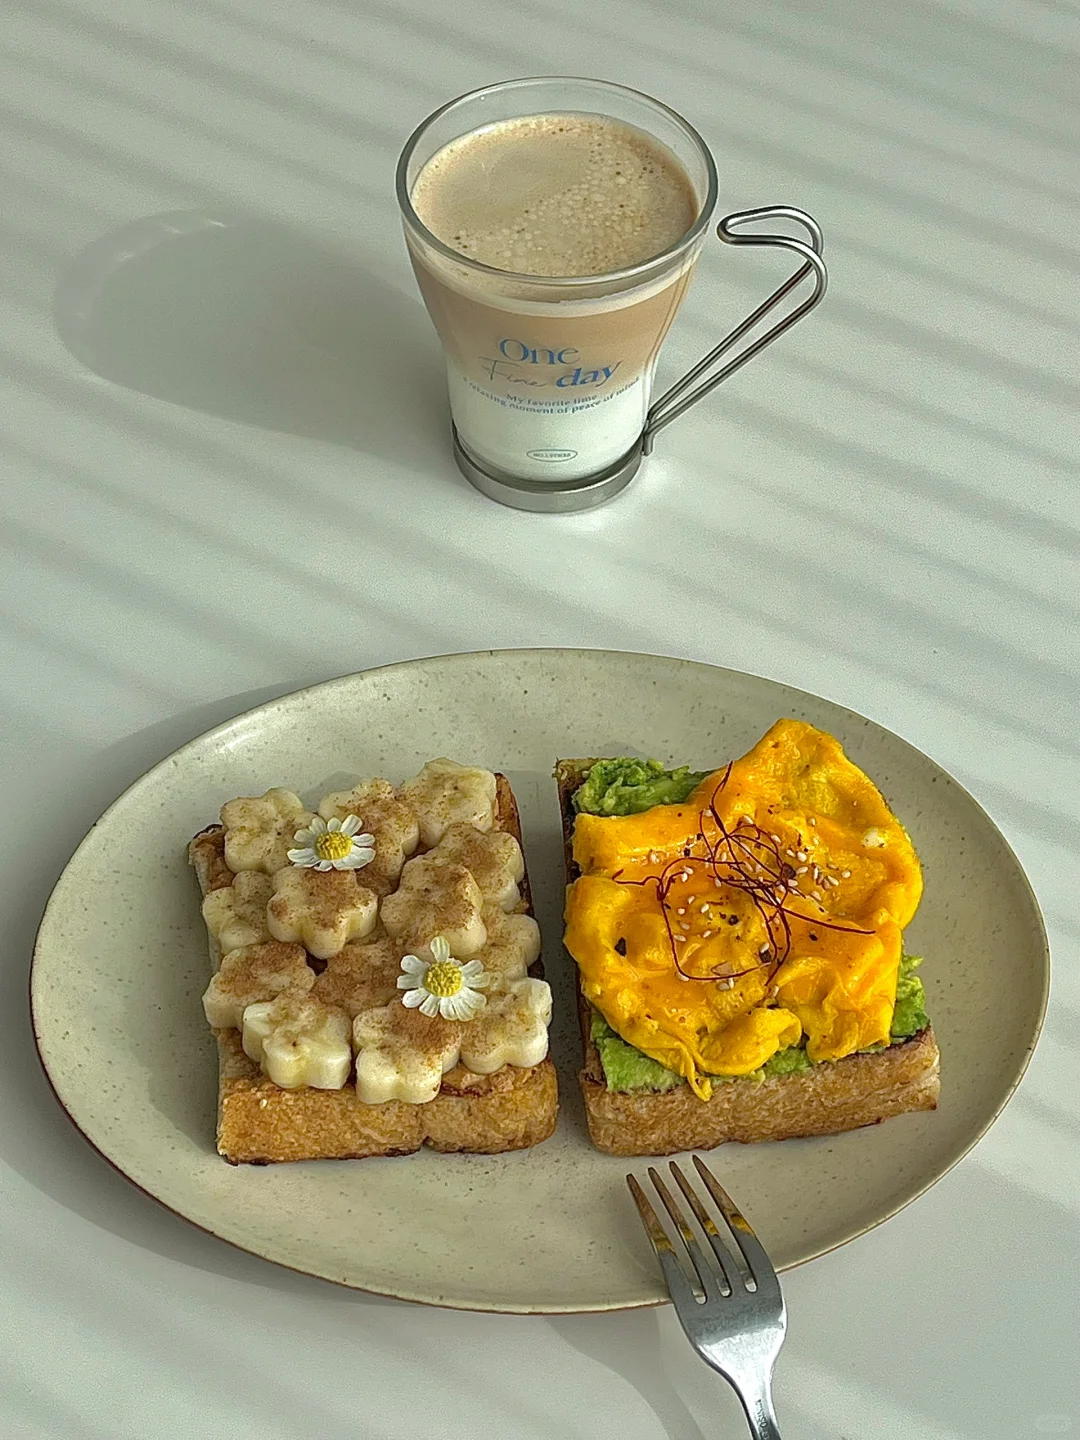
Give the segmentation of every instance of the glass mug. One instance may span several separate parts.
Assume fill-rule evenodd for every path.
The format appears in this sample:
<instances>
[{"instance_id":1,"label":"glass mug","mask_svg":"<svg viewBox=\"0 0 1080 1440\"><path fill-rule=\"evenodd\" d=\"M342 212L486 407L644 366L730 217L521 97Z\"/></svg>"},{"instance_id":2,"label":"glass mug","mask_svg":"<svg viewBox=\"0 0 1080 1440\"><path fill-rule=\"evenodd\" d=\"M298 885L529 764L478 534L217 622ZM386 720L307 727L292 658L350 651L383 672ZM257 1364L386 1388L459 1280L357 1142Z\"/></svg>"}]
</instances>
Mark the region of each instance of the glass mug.
<instances>
[{"instance_id":1,"label":"glass mug","mask_svg":"<svg viewBox=\"0 0 1080 1440\"><path fill-rule=\"evenodd\" d=\"M717 172L705 142L687 122L661 102L628 88L597 80L551 77L508 81L463 95L438 109L417 128L404 147L397 169L397 195L413 270L445 353L456 462L469 480L487 496L518 508L551 512L589 509L618 493L633 478L657 431L785 331L819 301L827 285L820 229L809 215L786 206L730 214L717 231L728 243L778 246L798 253L803 263L791 277L655 404L649 403L658 352L687 289L718 199ZM454 140L524 116L566 114L603 116L630 125L673 155L693 190L696 212L688 229L669 247L640 263L603 274L566 277L537 276L497 269L452 249L424 224L413 205L414 184L427 163ZM814 276L814 291L802 304L721 366L718 362L809 274ZM744 230L765 217L792 220L806 229L810 240Z\"/></svg>"}]
</instances>

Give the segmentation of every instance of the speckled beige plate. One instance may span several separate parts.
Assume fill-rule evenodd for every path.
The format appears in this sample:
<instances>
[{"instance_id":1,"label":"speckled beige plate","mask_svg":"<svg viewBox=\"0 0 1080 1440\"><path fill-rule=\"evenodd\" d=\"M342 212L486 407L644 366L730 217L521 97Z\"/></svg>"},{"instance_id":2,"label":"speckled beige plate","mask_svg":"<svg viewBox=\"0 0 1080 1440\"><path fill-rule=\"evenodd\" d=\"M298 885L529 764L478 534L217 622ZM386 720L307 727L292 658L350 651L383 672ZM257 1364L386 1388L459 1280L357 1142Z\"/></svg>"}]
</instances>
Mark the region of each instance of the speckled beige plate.
<instances>
[{"instance_id":1,"label":"speckled beige plate","mask_svg":"<svg viewBox=\"0 0 1080 1440\"><path fill-rule=\"evenodd\" d=\"M568 961L559 950L562 868L553 763L558 756L636 753L706 768L744 751L780 715L800 716L834 733L880 786L911 831L926 867L926 895L909 937L924 956L929 1005L943 1055L941 1108L840 1137L752 1147L728 1146L715 1153L716 1168L745 1208L779 1267L789 1267L841 1244L885 1219L929 1187L980 1138L1016 1086L1037 1038L1048 988L1048 950L1036 901L1011 849L975 801L934 763L891 733L840 707L764 679L688 662L608 652L548 650L434 658L347 677L279 699L199 738L151 770L111 807L83 841L53 893L39 933L31 985L39 1050L59 1098L88 1139L137 1185L202 1228L272 1261L358 1288L455 1307L527 1312L617 1309L666 1299L623 1180L628 1164L591 1149L573 1076L578 1062ZM498 1157L439 1156L231 1168L214 1153L216 1056L198 1003L208 962L195 882L184 860L187 838L215 817L222 800L284 784L312 798L363 773L402 778L433 755L445 754L508 772L522 807L527 853L560 1020L552 1036L564 1101L557 1135L534 1150Z\"/></svg>"}]
</instances>

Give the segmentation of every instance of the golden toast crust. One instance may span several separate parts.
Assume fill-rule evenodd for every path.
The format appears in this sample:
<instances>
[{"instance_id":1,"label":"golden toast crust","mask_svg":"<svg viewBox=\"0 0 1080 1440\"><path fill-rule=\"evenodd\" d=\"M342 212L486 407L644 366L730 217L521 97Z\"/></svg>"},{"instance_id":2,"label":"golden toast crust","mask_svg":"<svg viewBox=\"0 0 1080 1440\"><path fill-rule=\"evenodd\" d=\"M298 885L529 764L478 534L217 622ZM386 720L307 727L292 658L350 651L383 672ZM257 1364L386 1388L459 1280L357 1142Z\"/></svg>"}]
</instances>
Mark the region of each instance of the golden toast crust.
<instances>
[{"instance_id":1,"label":"golden toast crust","mask_svg":"<svg viewBox=\"0 0 1080 1440\"><path fill-rule=\"evenodd\" d=\"M409 1154L426 1144L443 1152L496 1153L533 1146L551 1136L557 1117L557 1075L550 1058L529 1069L507 1066L489 1076L475 1076L459 1065L445 1076L437 1098L420 1106L397 1101L372 1106L359 1101L351 1083L340 1090L284 1090L271 1082L243 1051L236 1029L214 1031L219 1054L218 1152L231 1163L267 1163L328 1158L342 1159ZM192 839L188 854L203 894L232 884L233 876L223 858L223 829L213 825ZM517 804L507 778L497 775L496 826L522 840ZM527 874L520 887L524 909L532 914ZM541 979L543 969L538 961L529 973Z\"/></svg>"},{"instance_id":2,"label":"golden toast crust","mask_svg":"<svg viewBox=\"0 0 1080 1440\"><path fill-rule=\"evenodd\" d=\"M716 1084L710 1101L700 1101L685 1084L666 1092L612 1092L607 1088L597 1048L591 1038L591 1011L579 985L577 995L584 1061L579 1077L591 1138L599 1149L620 1156L671 1154L692 1149L708 1149L730 1140L745 1143L838 1133L876 1123L903 1112L936 1109L940 1086L940 1054L931 1026L905 1041L872 1054L857 1054L792 1075ZM572 850L574 815L572 798L593 760L559 760L555 772L560 797L567 882L575 878Z\"/></svg>"}]
</instances>

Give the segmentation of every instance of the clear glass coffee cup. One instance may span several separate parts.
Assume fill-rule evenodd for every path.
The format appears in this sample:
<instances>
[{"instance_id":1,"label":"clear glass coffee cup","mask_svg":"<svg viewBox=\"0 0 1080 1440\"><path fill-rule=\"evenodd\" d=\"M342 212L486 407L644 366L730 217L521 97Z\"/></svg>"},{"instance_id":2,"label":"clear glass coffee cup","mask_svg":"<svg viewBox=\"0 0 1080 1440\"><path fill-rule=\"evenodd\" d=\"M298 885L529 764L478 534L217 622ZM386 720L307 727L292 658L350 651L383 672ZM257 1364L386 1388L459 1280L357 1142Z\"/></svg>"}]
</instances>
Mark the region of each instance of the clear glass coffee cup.
<instances>
[{"instance_id":1,"label":"clear glass coffee cup","mask_svg":"<svg viewBox=\"0 0 1080 1440\"><path fill-rule=\"evenodd\" d=\"M654 406L652 390L658 352L687 291L718 200L717 170L707 146L690 124L663 103L625 87L597 80L547 77L506 81L454 99L425 119L405 144L397 169L397 194L413 271L445 352L456 461L466 477L489 497L518 508L547 511L579 510L607 501L630 482L657 431L817 303L825 285L820 232L809 216L785 206L731 216L721 223L720 237L735 243L782 245L803 257L798 271ZM689 200L675 237L653 256L597 274L556 275L498 268L465 253L425 224L414 204L418 181L431 161L445 166L462 137L498 139L505 124L526 117L595 117L631 128L645 148L684 182ZM797 310L706 379L695 385L781 298L813 272L816 292ZM768 215L794 220L808 230L810 243L785 235L747 234L745 228ZM611 186L611 224L621 224L617 187ZM604 208L607 189L589 199Z\"/></svg>"}]
</instances>

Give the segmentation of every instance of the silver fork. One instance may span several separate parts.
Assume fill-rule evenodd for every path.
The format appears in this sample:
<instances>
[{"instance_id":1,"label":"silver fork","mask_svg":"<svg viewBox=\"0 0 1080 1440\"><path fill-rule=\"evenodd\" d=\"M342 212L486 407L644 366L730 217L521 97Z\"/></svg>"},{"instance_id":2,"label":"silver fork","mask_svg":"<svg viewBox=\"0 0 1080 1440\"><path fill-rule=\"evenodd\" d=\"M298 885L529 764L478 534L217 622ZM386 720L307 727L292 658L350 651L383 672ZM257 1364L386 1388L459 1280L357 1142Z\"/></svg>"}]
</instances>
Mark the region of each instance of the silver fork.
<instances>
[{"instance_id":1,"label":"silver fork","mask_svg":"<svg viewBox=\"0 0 1080 1440\"><path fill-rule=\"evenodd\" d=\"M653 1166L647 1172L678 1233L699 1288L698 1295L652 1204L633 1174L626 1179L658 1259L681 1325L698 1354L730 1383L738 1395L755 1440L781 1440L771 1397L772 1370L786 1331L786 1311L776 1271L746 1219L705 1164L695 1155L692 1162L723 1217L742 1263L741 1267L699 1195L675 1161L668 1166L709 1244L715 1264L711 1263L675 1197Z\"/></svg>"}]
</instances>

